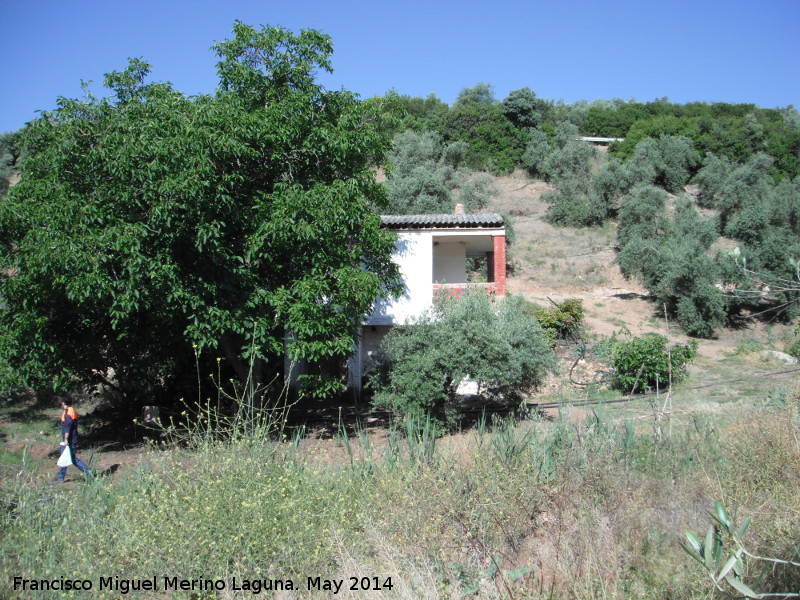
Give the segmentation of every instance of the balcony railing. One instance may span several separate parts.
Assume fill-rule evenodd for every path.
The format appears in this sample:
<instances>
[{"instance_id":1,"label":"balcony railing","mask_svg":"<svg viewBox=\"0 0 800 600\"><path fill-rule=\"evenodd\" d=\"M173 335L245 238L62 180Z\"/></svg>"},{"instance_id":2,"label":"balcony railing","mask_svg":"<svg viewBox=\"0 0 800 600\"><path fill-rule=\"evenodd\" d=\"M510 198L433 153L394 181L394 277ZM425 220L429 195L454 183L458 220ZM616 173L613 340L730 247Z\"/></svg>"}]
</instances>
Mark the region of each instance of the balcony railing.
<instances>
[{"instance_id":1,"label":"balcony railing","mask_svg":"<svg viewBox=\"0 0 800 600\"><path fill-rule=\"evenodd\" d=\"M478 289L483 290L489 295L495 295L497 292L497 286L496 282L490 282L486 283L433 283L433 298L436 299L441 296L446 295L452 298L459 298L468 290Z\"/></svg>"}]
</instances>

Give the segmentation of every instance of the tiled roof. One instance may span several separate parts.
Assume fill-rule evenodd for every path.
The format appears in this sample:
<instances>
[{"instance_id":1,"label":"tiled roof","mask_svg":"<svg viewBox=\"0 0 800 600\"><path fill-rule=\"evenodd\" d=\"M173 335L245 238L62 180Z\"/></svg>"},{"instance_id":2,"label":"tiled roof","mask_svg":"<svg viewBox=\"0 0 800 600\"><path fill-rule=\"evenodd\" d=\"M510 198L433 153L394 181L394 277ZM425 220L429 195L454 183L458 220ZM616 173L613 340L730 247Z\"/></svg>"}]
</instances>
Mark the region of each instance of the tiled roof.
<instances>
[{"instance_id":1,"label":"tiled roof","mask_svg":"<svg viewBox=\"0 0 800 600\"><path fill-rule=\"evenodd\" d=\"M381 215L383 225L389 229L408 229L451 228L495 228L504 226L504 221L502 216L496 213L484 213L480 214L437 214L415 215Z\"/></svg>"}]
</instances>

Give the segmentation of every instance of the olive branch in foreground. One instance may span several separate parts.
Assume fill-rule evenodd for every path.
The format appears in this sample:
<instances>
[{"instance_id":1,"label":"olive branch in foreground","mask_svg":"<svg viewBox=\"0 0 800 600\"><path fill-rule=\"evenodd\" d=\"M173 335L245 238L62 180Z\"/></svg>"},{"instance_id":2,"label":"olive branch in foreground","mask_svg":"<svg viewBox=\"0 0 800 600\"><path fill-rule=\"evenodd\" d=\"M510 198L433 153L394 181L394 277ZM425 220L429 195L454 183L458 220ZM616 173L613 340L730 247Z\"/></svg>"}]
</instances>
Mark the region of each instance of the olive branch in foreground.
<instances>
[{"instance_id":1,"label":"olive branch in foreground","mask_svg":"<svg viewBox=\"0 0 800 600\"><path fill-rule=\"evenodd\" d=\"M742 540L751 522L749 517L738 527L731 518L722 502L718 500L715 504L714 510L708 511L712 518L703 543L690 531L685 532L688 542L680 543L685 551L705 568L715 587L728 597L761 599L774 597L783 598L800 598L800 589L796 592L770 593L757 593L743 581L747 561L761 562L800 568L800 563L781 559L760 556L753 554L746 549Z\"/></svg>"}]
</instances>

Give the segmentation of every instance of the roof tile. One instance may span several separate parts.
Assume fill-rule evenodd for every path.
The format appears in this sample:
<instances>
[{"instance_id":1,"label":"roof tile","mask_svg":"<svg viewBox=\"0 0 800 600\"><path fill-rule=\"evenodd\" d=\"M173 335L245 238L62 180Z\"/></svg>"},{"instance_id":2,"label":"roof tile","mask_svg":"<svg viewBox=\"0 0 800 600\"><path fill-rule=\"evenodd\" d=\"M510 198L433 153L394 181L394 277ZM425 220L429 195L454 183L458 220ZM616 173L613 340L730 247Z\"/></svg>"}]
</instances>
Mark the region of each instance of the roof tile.
<instances>
[{"instance_id":1,"label":"roof tile","mask_svg":"<svg viewBox=\"0 0 800 600\"><path fill-rule=\"evenodd\" d=\"M491 228L502 227L504 223L503 217L496 213L482 213L480 214L437 214L415 215L382 215L381 219L384 226L390 229L424 228L478 228L487 227Z\"/></svg>"}]
</instances>

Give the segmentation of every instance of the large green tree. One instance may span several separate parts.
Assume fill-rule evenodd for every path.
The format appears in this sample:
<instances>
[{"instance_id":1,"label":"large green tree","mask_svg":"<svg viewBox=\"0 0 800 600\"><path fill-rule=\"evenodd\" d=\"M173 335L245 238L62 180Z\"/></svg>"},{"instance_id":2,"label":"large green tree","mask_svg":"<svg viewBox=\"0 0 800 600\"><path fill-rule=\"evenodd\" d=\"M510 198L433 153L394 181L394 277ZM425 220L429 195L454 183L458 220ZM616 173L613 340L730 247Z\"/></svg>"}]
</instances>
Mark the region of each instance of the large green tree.
<instances>
[{"instance_id":1,"label":"large green tree","mask_svg":"<svg viewBox=\"0 0 800 600\"><path fill-rule=\"evenodd\" d=\"M216 95L188 98L165 83L146 83L150 65L138 59L106 77L109 98L61 99L56 110L31 123L23 135L22 178L0 210L0 363L6 365L0 387L104 381L139 401L172 390L194 376L196 355L203 364L219 357L234 375L258 381L281 369L286 352L293 359L330 359L350 354L359 324L377 297L397 291L397 271L391 260L393 240L371 208L383 204L384 189L375 182L371 167L383 161L387 147L377 107L346 91L327 91L314 80L317 70L331 71L332 39L312 29L296 34L280 27L255 28L236 22L232 39L216 44L220 85Z\"/></svg>"},{"instance_id":2,"label":"large green tree","mask_svg":"<svg viewBox=\"0 0 800 600\"><path fill-rule=\"evenodd\" d=\"M506 99L502 100L502 104L505 116L517 127L521 129L538 127L544 120L550 117L553 110L552 102L537 98L535 93L528 86L520 89L511 91Z\"/></svg>"},{"instance_id":3,"label":"large green tree","mask_svg":"<svg viewBox=\"0 0 800 600\"><path fill-rule=\"evenodd\" d=\"M468 143L465 158L466 165L471 169L491 171L498 174L512 171L520 163L527 137L526 133L516 128L506 116L502 105L494 98L492 85L480 83L473 87L462 89L455 103L447 115L442 131L446 142L461 141Z\"/></svg>"}]
</instances>

